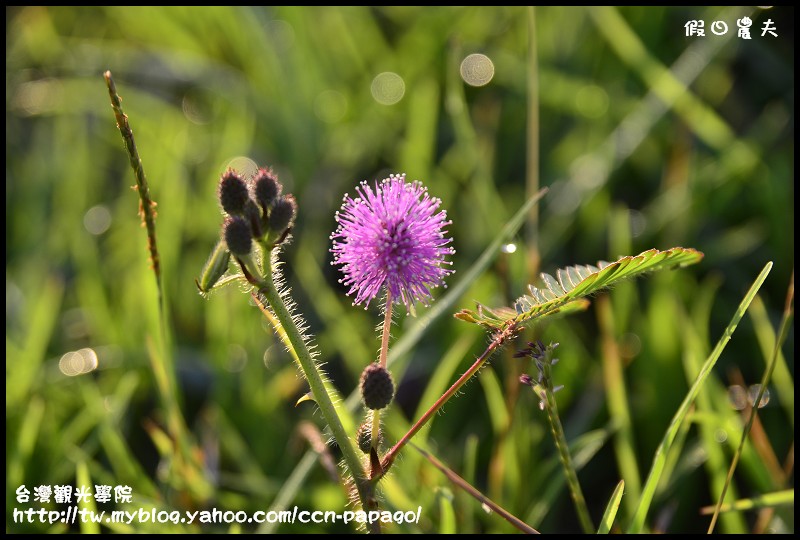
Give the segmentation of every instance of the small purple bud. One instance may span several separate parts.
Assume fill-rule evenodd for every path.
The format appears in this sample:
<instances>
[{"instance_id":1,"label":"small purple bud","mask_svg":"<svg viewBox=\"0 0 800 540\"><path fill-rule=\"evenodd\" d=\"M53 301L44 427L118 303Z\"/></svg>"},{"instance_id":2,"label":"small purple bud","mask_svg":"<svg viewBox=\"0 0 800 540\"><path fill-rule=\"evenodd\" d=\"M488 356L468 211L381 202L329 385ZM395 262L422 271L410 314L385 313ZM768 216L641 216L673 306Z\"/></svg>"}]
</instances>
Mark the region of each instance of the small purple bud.
<instances>
[{"instance_id":1,"label":"small purple bud","mask_svg":"<svg viewBox=\"0 0 800 540\"><path fill-rule=\"evenodd\" d=\"M221 177L218 189L218 194L221 205L224 211L230 215L239 215L244 212L245 206L249 199L249 194L247 186L245 182L239 174L234 170L229 168Z\"/></svg>"},{"instance_id":2,"label":"small purple bud","mask_svg":"<svg viewBox=\"0 0 800 540\"><path fill-rule=\"evenodd\" d=\"M272 204L277 200L281 193L282 187L278 180L277 175L270 169L260 168L257 173L254 180L254 189L255 197L265 213Z\"/></svg>"},{"instance_id":3,"label":"small purple bud","mask_svg":"<svg viewBox=\"0 0 800 540\"><path fill-rule=\"evenodd\" d=\"M252 249L252 233L249 225L242 217L233 217L225 221L224 228L224 237L229 251L234 255L241 257L249 255Z\"/></svg>"},{"instance_id":4,"label":"small purple bud","mask_svg":"<svg viewBox=\"0 0 800 540\"><path fill-rule=\"evenodd\" d=\"M292 224L297 212L297 205L293 195L286 195L275 201L269 216L269 228L271 232L279 234L287 230Z\"/></svg>"}]
</instances>

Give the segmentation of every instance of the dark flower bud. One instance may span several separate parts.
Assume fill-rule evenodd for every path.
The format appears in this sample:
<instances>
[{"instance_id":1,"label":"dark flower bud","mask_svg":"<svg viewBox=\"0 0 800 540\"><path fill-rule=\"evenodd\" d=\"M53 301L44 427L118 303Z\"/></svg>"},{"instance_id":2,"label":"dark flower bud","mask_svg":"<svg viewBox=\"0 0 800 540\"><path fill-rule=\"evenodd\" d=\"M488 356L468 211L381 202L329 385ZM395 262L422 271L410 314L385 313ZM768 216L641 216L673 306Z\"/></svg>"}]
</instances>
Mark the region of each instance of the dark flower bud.
<instances>
[{"instance_id":1,"label":"dark flower bud","mask_svg":"<svg viewBox=\"0 0 800 540\"><path fill-rule=\"evenodd\" d=\"M363 401L366 407L372 410L378 410L387 406L392 400L394 393L394 384L391 375L387 369L376 363L371 363L362 373L360 381L360 387Z\"/></svg>"},{"instance_id":2,"label":"dark flower bud","mask_svg":"<svg viewBox=\"0 0 800 540\"><path fill-rule=\"evenodd\" d=\"M520 383L524 385L531 386L535 385L534 384L532 377L528 374L522 374L519 379Z\"/></svg>"},{"instance_id":3,"label":"dark flower bud","mask_svg":"<svg viewBox=\"0 0 800 540\"><path fill-rule=\"evenodd\" d=\"M364 421L359 428L357 434L357 441L359 449L365 454L369 454L372 446L372 421ZM378 447L383 443L383 433L379 431L378 440Z\"/></svg>"},{"instance_id":4,"label":"dark flower bud","mask_svg":"<svg viewBox=\"0 0 800 540\"><path fill-rule=\"evenodd\" d=\"M297 212L297 205L292 195L286 195L275 201L269 216L269 228L271 232L279 234L287 230L292 224Z\"/></svg>"},{"instance_id":5,"label":"dark flower bud","mask_svg":"<svg viewBox=\"0 0 800 540\"><path fill-rule=\"evenodd\" d=\"M270 169L260 168L257 173L254 180L254 186L255 197L265 213L272 204L277 200L281 193L282 187L278 180L277 175Z\"/></svg>"},{"instance_id":6,"label":"dark flower bud","mask_svg":"<svg viewBox=\"0 0 800 540\"><path fill-rule=\"evenodd\" d=\"M235 256L244 257L250 254L252 247L252 233L249 224L242 217L234 217L227 220L224 225L224 238L230 252Z\"/></svg>"},{"instance_id":7,"label":"dark flower bud","mask_svg":"<svg viewBox=\"0 0 800 540\"><path fill-rule=\"evenodd\" d=\"M246 204L249 199L249 194L247 185L241 176L234 170L230 168L222 175L219 185L218 192L220 203L224 211L230 215L238 215L243 213Z\"/></svg>"}]
</instances>

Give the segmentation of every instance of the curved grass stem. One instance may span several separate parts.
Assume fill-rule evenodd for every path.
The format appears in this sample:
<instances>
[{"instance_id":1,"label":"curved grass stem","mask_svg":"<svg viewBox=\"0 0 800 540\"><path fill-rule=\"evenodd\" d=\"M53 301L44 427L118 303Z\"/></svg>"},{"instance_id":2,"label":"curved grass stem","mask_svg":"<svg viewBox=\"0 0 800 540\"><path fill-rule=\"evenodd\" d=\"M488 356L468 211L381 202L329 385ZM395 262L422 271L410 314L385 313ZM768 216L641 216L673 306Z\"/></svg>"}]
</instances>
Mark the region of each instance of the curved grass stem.
<instances>
[{"instance_id":1,"label":"curved grass stem","mask_svg":"<svg viewBox=\"0 0 800 540\"><path fill-rule=\"evenodd\" d=\"M593 524L578 480L576 471L569 450L559 415L553 387L552 380L548 373L542 380L542 384L537 386L541 393L542 403L546 409L551 429L564 470L569 490L577 511L579 520L585 533L593 534L596 530Z\"/></svg>"}]
</instances>

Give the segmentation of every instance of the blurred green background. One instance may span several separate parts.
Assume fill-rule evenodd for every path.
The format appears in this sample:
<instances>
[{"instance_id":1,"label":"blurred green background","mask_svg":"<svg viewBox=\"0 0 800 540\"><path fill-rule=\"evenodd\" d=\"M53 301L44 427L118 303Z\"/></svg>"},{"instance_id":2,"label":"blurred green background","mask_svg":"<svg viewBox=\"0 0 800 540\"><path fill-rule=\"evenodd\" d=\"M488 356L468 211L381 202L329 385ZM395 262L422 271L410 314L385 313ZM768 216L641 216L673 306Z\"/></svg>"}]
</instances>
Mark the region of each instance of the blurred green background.
<instances>
[{"instance_id":1,"label":"blurred green background","mask_svg":"<svg viewBox=\"0 0 800 540\"><path fill-rule=\"evenodd\" d=\"M305 451L326 437L313 403L294 404L307 389L290 357L237 284L202 299L193 283L219 235L222 218L214 192L225 167L273 166L300 206L293 242L283 251L284 273L336 387L347 396L378 349L379 309L353 308L330 264L329 238L343 193L396 171L424 181L453 219L455 285L534 189L536 176L527 167L538 146L538 184L550 188L533 220L393 367L400 388L386 424L392 442L487 346L484 331L449 316L463 307L509 305L541 271L675 246L694 247L707 255L699 266L654 275L598 296L586 313L533 329L498 355L417 441L502 506L545 533L579 530L544 416L531 392L522 392L516 378L530 367L510 357L522 342L536 337L561 343L555 374L562 419L582 468L579 475L594 521L598 521L619 478L627 481L619 519L623 527L636 505L638 488L670 419L750 284L768 260L775 268L699 397L647 519L653 531L700 532L709 525L699 508L715 502L742 429L742 414L729 403L730 386L758 383L769 357L794 264L794 8L571 8L477 7L221 8L25 7L6 10L6 214L7 532L89 530L78 526L14 523L12 510L65 505L14 502L19 485L131 485L134 502L97 508L268 510L272 505L343 511L346 491ZM383 486L380 506L392 510L423 509L420 524L387 527L390 532L510 532L513 528L460 491L409 446ZM732 498L748 498L793 487L793 330L754 431L733 481ZM158 212L157 228L170 338L166 358L159 357L156 290L137 209L134 181L101 73L111 69L131 123ZM724 515L717 531L793 531L793 505ZM230 531L236 525L108 525L112 531ZM179 395L158 391L159 366L174 365ZM281 532L352 530L340 525L279 525ZM169 401L180 403L187 430L170 428ZM705 20L705 37L686 37L684 24L691 19ZM752 40L737 38L736 20L750 16ZM393 332L400 341L417 320L401 316ZM715 19L731 28L723 37L710 33ZM767 18L774 23L778 37L760 35Z\"/></svg>"}]
</instances>

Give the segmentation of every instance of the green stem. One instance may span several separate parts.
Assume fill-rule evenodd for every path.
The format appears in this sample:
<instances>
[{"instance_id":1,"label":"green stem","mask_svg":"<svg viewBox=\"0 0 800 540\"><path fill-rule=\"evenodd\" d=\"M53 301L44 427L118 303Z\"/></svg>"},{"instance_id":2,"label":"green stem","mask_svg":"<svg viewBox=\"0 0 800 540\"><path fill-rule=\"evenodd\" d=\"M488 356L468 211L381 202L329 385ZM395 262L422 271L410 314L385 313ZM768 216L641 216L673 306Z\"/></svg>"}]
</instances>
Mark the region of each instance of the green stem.
<instances>
[{"instance_id":1,"label":"green stem","mask_svg":"<svg viewBox=\"0 0 800 540\"><path fill-rule=\"evenodd\" d=\"M538 61L536 37L536 23L535 10L534 6L528 6L528 47L527 70L527 152L526 175L526 191L529 196L539 191L539 132L539 92ZM526 229L526 236L528 248L528 271L531 276L537 275L541 261L539 250L539 221L538 204L530 207Z\"/></svg>"},{"instance_id":2,"label":"green stem","mask_svg":"<svg viewBox=\"0 0 800 540\"><path fill-rule=\"evenodd\" d=\"M390 334L392 311L392 301L391 292L387 289L385 315L382 330L381 348L380 350L379 363L381 367L387 368L388 347ZM380 410L374 410L371 433L371 445L377 453L380 431Z\"/></svg>"},{"instance_id":3,"label":"green stem","mask_svg":"<svg viewBox=\"0 0 800 540\"><path fill-rule=\"evenodd\" d=\"M542 393L542 401L546 408L550 425L564 470L570 493L575 505L581 525L585 533L593 535L596 530L591 520L588 509L577 476L560 419L551 378L549 372L550 364L545 364L546 373L542 380L543 384L538 387Z\"/></svg>"},{"instance_id":4,"label":"green stem","mask_svg":"<svg viewBox=\"0 0 800 540\"><path fill-rule=\"evenodd\" d=\"M257 285L269 304L281 325L297 355L298 360L307 380L315 401L319 407L344 457L345 462L351 473L364 511L368 511L375 507L372 485L367 478L359 458L343 426L331 399L325 388L322 377L309 351L305 341L274 282L271 261L271 252L266 249L262 262L263 279L256 277ZM373 532L380 532L379 524L369 524Z\"/></svg>"}]
</instances>

